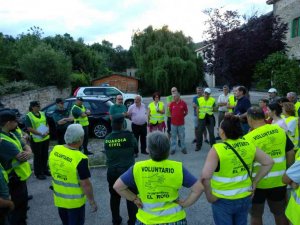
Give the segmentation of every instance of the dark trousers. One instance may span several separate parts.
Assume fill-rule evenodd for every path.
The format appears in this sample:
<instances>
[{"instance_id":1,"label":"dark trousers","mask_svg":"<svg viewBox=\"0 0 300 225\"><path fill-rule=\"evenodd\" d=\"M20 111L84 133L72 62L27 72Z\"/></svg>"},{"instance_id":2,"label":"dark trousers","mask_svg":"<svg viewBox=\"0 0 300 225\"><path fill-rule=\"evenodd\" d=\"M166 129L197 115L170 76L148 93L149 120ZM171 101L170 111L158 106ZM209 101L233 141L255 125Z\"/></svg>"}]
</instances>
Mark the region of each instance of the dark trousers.
<instances>
[{"instance_id":1,"label":"dark trousers","mask_svg":"<svg viewBox=\"0 0 300 225\"><path fill-rule=\"evenodd\" d=\"M214 133L215 119L213 115L211 116L205 115L207 116L203 119L199 119L199 121L197 133L197 142L196 146L199 150L202 146L203 138L203 134L206 128L208 128L207 129L209 133L209 141L211 146L216 143Z\"/></svg>"},{"instance_id":2,"label":"dark trousers","mask_svg":"<svg viewBox=\"0 0 300 225\"><path fill-rule=\"evenodd\" d=\"M9 191L11 196L11 200L13 201L15 205L15 209L10 213L9 219L10 225L25 225L27 224L26 220L27 216L28 196L26 181L20 181L20 180L16 175L9 177L9 184L8 182Z\"/></svg>"},{"instance_id":3,"label":"dark trousers","mask_svg":"<svg viewBox=\"0 0 300 225\"><path fill-rule=\"evenodd\" d=\"M146 144L147 128L147 123L146 123L143 125L137 125L133 123L132 124L132 131L138 143L140 138L141 146L141 152L146 152ZM139 151L138 148L138 144L136 148L134 151L136 153L140 152Z\"/></svg>"},{"instance_id":4,"label":"dark trousers","mask_svg":"<svg viewBox=\"0 0 300 225\"><path fill-rule=\"evenodd\" d=\"M167 117L167 132L170 136L171 132L171 117Z\"/></svg>"},{"instance_id":5,"label":"dark trousers","mask_svg":"<svg viewBox=\"0 0 300 225\"><path fill-rule=\"evenodd\" d=\"M83 126L84 134L84 138L83 142L82 147L84 151L84 153L87 153L88 151L88 147L87 149L88 144L89 134L88 130L89 132L89 127L87 126Z\"/></svg>"},{"instance_id":6,"label":"dark trousers","mask_svg":"<svg viewBox=\"0 0 300 225\"><path fill-rule=\"evenodd\" d=\"M58 212L63 224L64 225L84 225L85 219L85 205L82 206L78 208L69 209L63 208L58 208Z\"/></svg>"},{"instance_id":7,"label":"dark trousers","mask_svg":"<svg viewBox=\"0 0 300 225\"><path fill-rule=\"evenodd\" d=\"M113 188L114 182L118 179L120 175L124 173L127 169L115 168L108 168L107 173L107 180L109 184L110 200L110 205L112 216L112 224L117 225L121 224L122 219L120 215L120 203L121 197ZM132 202L127 200L126 202L127 204L127 208L129 220L128 221L128 225L134 225L136 220L137 206ZM130 190L136 193L137 193L136 190Z\"/></svg>"},{"instance_id":8,"label":"dark trousers","mask_svg":"<svg viewBox=\"0 0 300 225\"><path fill-rule=\"evenodd\" d=\"M66 129L63 129L59 128L55 131L57 131L56 133L57 137L57 141L59 145L61 145L65 144L64 135L66 131Z\"/></svg>"},{"instance_id":9,"label":"dark trousers","mask_svg":"<svg viewBox=\"0 0 300 225\"><path fill-rule=\"evenodd\" d=\"M36 176L41 175L48 172L48 166L47 168L48 160L48 155L49 143L49 139L41 142L34 142L32 139L31 143L31 147L34 154L34 162L33 160L34 168L34 173Z\"/></svg>"}]
</instances>

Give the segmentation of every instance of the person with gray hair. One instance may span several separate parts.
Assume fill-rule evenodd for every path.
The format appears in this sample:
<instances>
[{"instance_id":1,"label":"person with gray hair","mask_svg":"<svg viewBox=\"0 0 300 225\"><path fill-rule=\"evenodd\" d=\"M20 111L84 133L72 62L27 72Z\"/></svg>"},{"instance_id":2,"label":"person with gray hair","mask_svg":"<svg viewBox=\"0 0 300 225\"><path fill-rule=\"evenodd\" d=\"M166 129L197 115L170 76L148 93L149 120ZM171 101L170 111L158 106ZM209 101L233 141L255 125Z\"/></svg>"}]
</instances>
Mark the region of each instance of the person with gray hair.
<instances>
[{"instance_id":1,"label":"person with gray hair","mask_svg":"<svg viewBox=\"0 0 300 225\"><path fill-rule=\"evenodd\" d=\"M298 117L299 117L300 113L300 103L297 98L297 94L294 92L288 92L287 95L287 99L295 105L295 116Z\"/></svg>"},{"instance_id":2,"label":"person with gray hair","mask_svg":"<svg viewBox=\"0 0 300 225\"><path fill-rule=\"evenodd\" d=\"M228 112L228 108L227 105L229 101L229 89L228 85L224 85L223 88L223 93L220 95L219 96L217 101L218 109L218 130L220 126L220 124L224 118L225 114L226 113ZM217 135L216 140L220 140L221 139L219 135L218 137Z\"/></svg>"},{"instance_id":3,"label":"person with gray hair","mask_svg":"<svg viewBox=\"0 0 300 225\"><path fill-rule=\"evenodd\" d=\"M183 225L187 224L185 212L183 208L190 206L196 202L204 190L203 185L183 167L182 162L173 161L168 159L170 150L170 145L168 137L163 133L159 131L156 131L149 134L147 140L147 148L150 154L151 159L135 163L133 166L120 176L114 185L114 189L123 197L137 205L138 208L136 225L153 224L166 224ZM191 189L191 192L187 198L183 200L179 199L179 189L183 186ZM137 195L130 190L133 187L137 187L138 191Z\"/></svg>"},{"instance_id":4,"label":"person with gray hair","mask_svg":"<svg viewBox=\"0 0 300 225\"><path fill-rule=\"evenodd\" d=\"M93 187L89 179L91 176L88 166L88 157L79 150L84 140L84 130L81 124L70 124L68 127L64 136L66 144L64 145L56 145L50 153L49 162L50 171L53 179L52 182L53 187L54 203L58 210L59 215L62 221L63 225L74 224L83 225L85 220L85 207L86 199L88 199L92 212L96 212L98 208L94 198Z\"/></svg>"}]
</instances>

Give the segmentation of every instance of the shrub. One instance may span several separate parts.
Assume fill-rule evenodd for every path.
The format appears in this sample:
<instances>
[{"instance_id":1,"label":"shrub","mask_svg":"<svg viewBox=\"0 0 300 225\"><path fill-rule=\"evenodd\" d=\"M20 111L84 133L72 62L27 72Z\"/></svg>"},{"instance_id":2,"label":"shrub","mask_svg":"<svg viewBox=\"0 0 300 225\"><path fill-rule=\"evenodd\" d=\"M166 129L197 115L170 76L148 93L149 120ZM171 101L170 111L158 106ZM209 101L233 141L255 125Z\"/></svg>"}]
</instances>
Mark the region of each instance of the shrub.
<instances>
[{"instance_id":1,"label":"shrub","mask_svg":"<svg viewBox=\"0 0 300 225\"><path fill-rule=\"evenodd\" d=\"M32 83L28 81L17 81L19 82L14 81L14 82L4 84L6 85L1 85L0 90L0 95L12 94L16 93L20 93L26 91L33 90L38 88L38 86L33 83Z\"/></svg>"},{"instance_id":2,"label":"shrub","mask_svg":"<svg viewBox=\"0 0 300 225\"><path fill-rule=\"evenodd\" d=\"M38 85L43 86L55 85L60 88L67 87L69 84L71 71L72 67L70 59L61 51L56 51L49 46L45 44L41 44L32 51L32 53L24 55L19 62L21 71L25 74L25 76L29 81L33 82Z\"/></svg>"}]
</instances>

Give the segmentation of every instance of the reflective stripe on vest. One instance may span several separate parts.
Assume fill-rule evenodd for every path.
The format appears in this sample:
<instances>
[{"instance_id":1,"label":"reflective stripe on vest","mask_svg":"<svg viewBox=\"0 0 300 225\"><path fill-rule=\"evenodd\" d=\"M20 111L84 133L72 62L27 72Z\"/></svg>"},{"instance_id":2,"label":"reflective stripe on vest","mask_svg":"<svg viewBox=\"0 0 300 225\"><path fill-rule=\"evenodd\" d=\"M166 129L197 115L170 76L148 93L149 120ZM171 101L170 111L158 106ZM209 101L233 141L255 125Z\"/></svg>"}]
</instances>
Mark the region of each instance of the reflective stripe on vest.
<instances>
[{"instance_id":1,"label":"reflective stripe on vest","mask_svg":"<svg viewBox=\"0 0 300 225\"><path fill-rule=\"evenodd\" d=\"M251 195L251 185L244 188L240 188L231 190L219 190L212 188L212 191L216 193L224 196L228 196L228 197L237 195L241 194L245 194L247 196Z\"/></svg>"},{"instance_id":2,"label":"reflective stripe on vest","mask_svg":"<svg viewBox=\"0 0 300 225\"><path fill-rule=\"evenodd\" d=\"M56 145L51 152L49 158L49 165L51 173L53 179L52 182L54 192L54 200L55 206L69 209L74 208L78 208L85 204L86 198L80 185L78 176L77 167L82 159L88 159L85 155L78 150L69 149L63 145Z\"/></svg>"},{"instance_id":3,"label":"reflective stripe on vest","mask_svg":"<svg viewBox=\"0 0 300 225\"><path fill-rule=\"evenodd\" d=\"M266 124L259 127L250 132L243 137L250 141L251 141L259 148L271 157L275 162L270 172L262 179L257 183L257 188L265 189L284 186L286 185L282 181L282 175L286 169L286 153L285 149L286 141L286 134L284 130L276 124ZM253 177L258 171L260 166L255 166L253 169Z\"/></svg>"},{"instance_id":4,"label":"reflective stripe on vest","mask_svg":"<svg viewBox=\"0 0 300 225\"><path fill-rule=\"evenodd\" d=\"M219 198L230 199L239 199L244 198L251 195L251 187L252 183L250 178L246 170L241 162L230 148L223 143L218 143L213 145L214 150L215 149L218 156L219 157L220 167L219 171L214 172L211 180L212 194ZM243 159L250 169L252 167L253 161L255 157L256 147L250 142L243 139L239 139L235 140L227 139L226 142L230 144L239 154Z\"/></svg>"},{"instance_id":5,"label":"reflective stripe on vest","mask_svg":"<svg viewBox=\"0 0 300 225\"><path fill-rule=\"evenodd\" d=\"M273 159L275 163L280 163L285 161L286 160L286 156L282 156L284 157L281 157ZM253 164L254 167L262 165L260 163L256 162Z\"/></svg>"},{"instance_id":6,"label":"reflective stripe on vest","mask_svg":"<svg viewBox=\"0 0 300 225\"><path fill-rule=\"evenodd\" d=\"M46 118L45 113L40 111L40 118L36 117L32 112L27 113L27 115L31 122L32 128L36 130L42 125L46 126L47 125L47 121ZM32 137L34 142L41 142L49 139L49 135L48 135L44 137L40 137L40 138L36 135L30 132L30 134Z\"/></svg>"},{"instance_id":7,"label":"reflective stripe on vest","mask_svg":"<svg viewBox=\"0 0 300 225\"><path fill-rule=\"evenodd\" d=\"M175 205L175 206L171 208L165 209L159 210L161 211L154 210L152 209L159 208L163 208L165 205L165 203L143 203L143 208L142 210L151 214L158 216L164 216L177 213L178 212L182 210L182 207L179 205Z\"/></svg>"},{"instance_id":8,"label":"reflective stripe on vest","mask_svg":"<svg viewBox=\"0 0 300 225\"><path fill-rule=\"evenodd\" d=\"M77 108L81 110L81 113L85 113L86 111L86 109L83 104L81 107L80 107L75 104L75 106L74 104L71 110L71 113L74 118L74 123L78 123L82 125L83 126L87 126L89 125L88 116L84 117L80 116L77 118L74 117L73 112L72 112L74 108Z\"/></svg>"},{"instance_id":9,"label":"reflective stripe on vest","mask_svg":"<svg viewBox=\"0 0 300 225\"><path fill-rule=\"evenodd\" d=\"M280 177L280 179L285 172L285 170L282 171L270 172L263 178L265 179L275 177ZM256 175L256 173L251 174L253 175L254 178Z\"/></svg>"},{"instance_id":10,"label":"reflective stripe on vest","mask_svg":"<svg viewBox=\"0 0 300 225\"><path fill-rule=\"evenodd\" d=\"M155 102L154 101L149 104L150 116L150 120L148 121L152 124L162 123L164 120L164 114L159 113L158 114L157 109L155 105ZM160 101L158 103L158 110L160 110L160 111L164 109L164 103Z\"/></svg>"},{"instance_id":11,"label":"reflective stripe on vest","mask_svg":"<svg viewBox=\"0 0 300 225\"><path fill-rule=\"evenodd\" d=\"M59 193L55 191L52 192L58 197L65 199L79 199L79 200L85 197L85 195L83 194L77 194L79 195L73 194L65 194Z\"/></svg>"},{"instance_id":12,"label":"reflective stripe on vest","mask_svg":"<svg viewBox=\"0 0 300 225\"><path fill-rule=\"evenodd\" d=\"M7 173L8 174L12 172L14 170L17 175L20 179L22 181L23 181L27 180L30 176L32 172L30 166L30 165L27 161L25 162L20 162L15 158L13 158L12 163L12 167L6 171ZM14 134L10 132L10 134L15 138L12 138L2 133L1 134L1 139L5 140L16 146L19 152L23 152L23 149L21 144L19 140Z\"/></svg>"},{"instance_id":13,"label":"reflective stripe on vest","mask_svg":"<svg viewBox=\"0 0 300 225\"><path fill-rule=\"evenodd\" d=\"M244 174L246 175L234 177L233 178L223 177L215 176L215 175L211 178L214 180L220 182L228 183L231 182L239 182L247 180L249 176L247 175L249 174Z\"/></svg>"},{"instance_id":14,"label":"reflective stripe on vest","mask_svg":"<svg viewBox=\"0 0 300 225\"><path fill-rule=\"evenodd\" d=\"M198 117L199 119L203 119L205 116L205 114L212 115L213 115L213 107L215 103L215 99L213 97L209 97L207 100L203 97L201 97L196 100L198 100L198 104L199 112Z\"/></svg>"},{"instance_id":15,"label":"reflective stripe on vest","mask_svg":"<svg viewBox=\"0 0 300 225\"><path fill-rule=\"evenodd\" d=\"M179 198L178 191L182 185L183 179L182 163L169 160L165 160L158 162L151 160L136 162L133 168L133 173L135 182L138 189L139 196L143 204L143 208L139 208L136 216L138 220L145 224L161 224L175 222L184 219L186 215L182 207L174 201Z\"/></svg>"}]
</instances>

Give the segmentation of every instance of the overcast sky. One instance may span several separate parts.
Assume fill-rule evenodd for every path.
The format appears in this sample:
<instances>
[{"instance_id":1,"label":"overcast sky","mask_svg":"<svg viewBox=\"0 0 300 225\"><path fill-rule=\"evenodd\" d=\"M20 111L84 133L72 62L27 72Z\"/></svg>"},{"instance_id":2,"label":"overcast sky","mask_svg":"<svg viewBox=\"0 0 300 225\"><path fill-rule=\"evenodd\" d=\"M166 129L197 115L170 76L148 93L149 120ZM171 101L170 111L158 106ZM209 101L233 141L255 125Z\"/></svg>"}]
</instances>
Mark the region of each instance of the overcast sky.
<instances>
[{"instance_id":1,"label":"overcast sky","mask_svg":"<svg viewBox=\"0 0 300 225\"><path fill-rule=\"evenodd\" d=\"M15 37L19 34L26 33L29 28L33 26L38 26L42 28L45 36L52 36L59 34L69 33L75 39L80 37L84 39L85 43L91 44L95 42L101 43L103 39L113 43L114 47L120 45L127 50L131 44L131 37L134 31L138 30L142 30L151 25L155 28L160 28L164 25L168 25L171 31L182 31L186 36L190 36L195 43L203 40L204 21L207 19L201 11L206 8L214 8L223 6L227 9L233 10L237 10L242 14L252 15L256 10L261 14L271 11L273 7L266 4L266 0L209 0L205 1L201 0L46 0L0 0L0 32L7 35L11 35Z\"/></svg>"}]
</instances>

